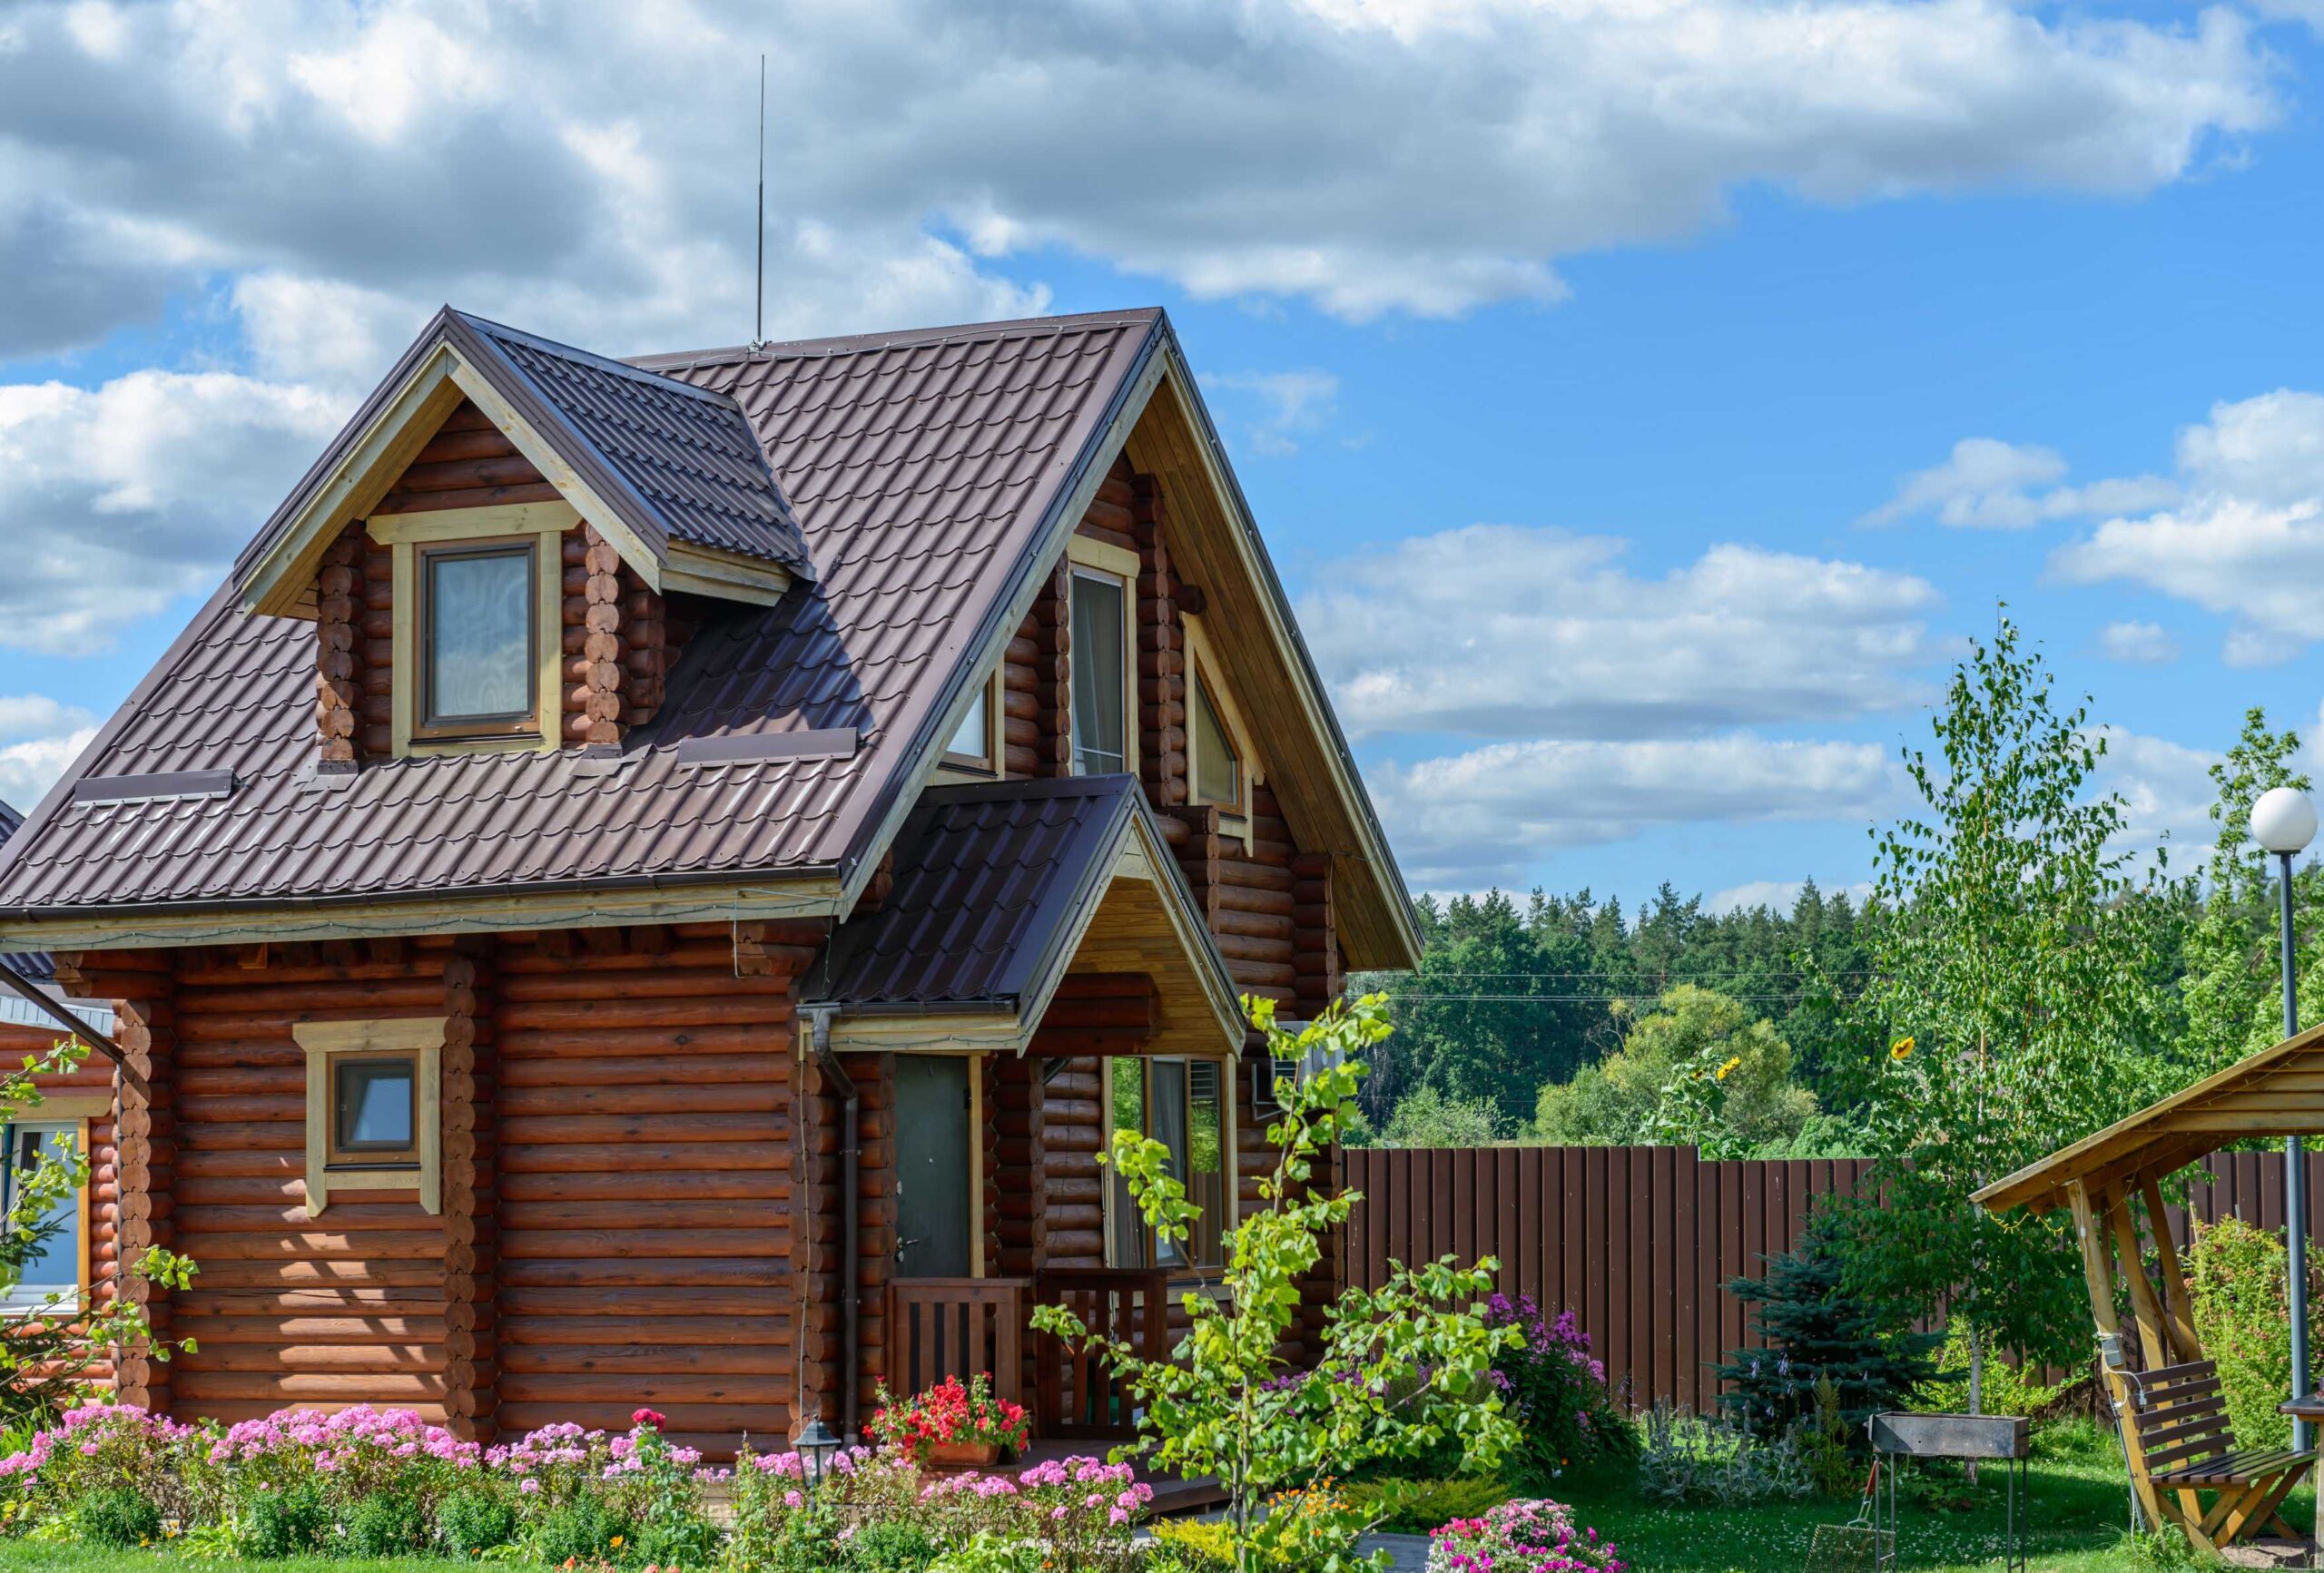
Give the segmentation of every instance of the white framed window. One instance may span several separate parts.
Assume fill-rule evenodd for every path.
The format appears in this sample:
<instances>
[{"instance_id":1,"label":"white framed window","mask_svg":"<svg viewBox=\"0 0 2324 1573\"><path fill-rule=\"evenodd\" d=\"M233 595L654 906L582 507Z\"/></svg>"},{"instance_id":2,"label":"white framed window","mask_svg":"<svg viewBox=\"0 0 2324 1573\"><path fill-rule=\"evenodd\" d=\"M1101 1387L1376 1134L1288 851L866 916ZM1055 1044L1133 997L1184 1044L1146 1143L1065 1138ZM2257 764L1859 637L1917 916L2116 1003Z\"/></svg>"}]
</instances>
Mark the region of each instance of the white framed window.
<instances>
[{"instance_id":1,"label":"white framed window","mask_svg":"<svg viewBox=\"0 0 2324 1573\"><path fill-rule=\"evenodd\" d=\"M424 1213L440 1212L440 1065L446 1018L295 1024L292 1033L307 1054L306 1191L309 1217L322 1214L334 1192L352 1190L415 1190Z\"/></svg>"},{"instance_id":2,"label":"white framed window","mask_svg":"<svg viewBox=\"0 0 2324 1573\"><path fill-rule=\"evenodd\" d=\"M1262 779L1246 726L1210 646L1202 619L1189 614L1183 619L1187 647L1187 718L1189 798L1195 803L1219 807L1226 831L1249 843L1254 790Z\"/></svg>"},{"instance_id":3,"label":"white framed window","mask_svg":"<svg viewBox=\"0 0 2324 1573\"><path fill-rule=\"evenodd\" d=\"M978 687L970 707L948 742L940 762L944 767L977 774L994 775L1000 773L1002 746L1000 742L999 678L997 673Z\"/></svg>"},{"instance_id":4,"label":"white framed window","mask_svg":"<svg viewBox=\"0 0 2324 1573\"><path fill-rule=\"evenodd\" d=\"M1201 1211L1184 1242L1164 1241L1147 1224L1118 1173L1108 1174L1107 1264L1128 1269L1150 1266L1204 1273L1224 1265L1225 1237L1235 1223L1231 1193L1233 1128L1228 1068L1220 1061L1190 1057L1128 1056L1107 1060L1107 1140L1110 1150L1112 1131L1131 1128L1162 1144L1169 1155L1168 1172L1186 1187L1187 1199Z\"/></svg>"},{"instance_id":5,"label":"white framed window","mask_svg":"<svg viewBox=\"0 0 2324 1573\"><path fill-rule=\"evenodd\" d=\"M1078 536L1069 539L1070 728L1073 774L1137 773L1139 717L1136 693L1136 587L1138 567L1136 553Z\"/></svg>"},{"instance_id":6,"label":"white framed window","mask_svg":"<svg viewBox=\"0 0 2324 1573\"><path fill-rule=\"evenodd\" d=\"M18 1282L0 1295L0 1310L17 1312L37 1310L61 1295L85 1294L89 1287L90 1229L87 1186L81 1185L55 1200L42 1214L37 1223L47 1237L34 1244L22 1263ZM5 1173L0 1173L0 1205L14 1208L21 1188L43 1161L70 1164L75 1154L88 1152L88 1119L64 1116L51 1098L25 1112L57 1117L17 1118L0 1126L5 1154Z\"/></svg>"}]
</instances>

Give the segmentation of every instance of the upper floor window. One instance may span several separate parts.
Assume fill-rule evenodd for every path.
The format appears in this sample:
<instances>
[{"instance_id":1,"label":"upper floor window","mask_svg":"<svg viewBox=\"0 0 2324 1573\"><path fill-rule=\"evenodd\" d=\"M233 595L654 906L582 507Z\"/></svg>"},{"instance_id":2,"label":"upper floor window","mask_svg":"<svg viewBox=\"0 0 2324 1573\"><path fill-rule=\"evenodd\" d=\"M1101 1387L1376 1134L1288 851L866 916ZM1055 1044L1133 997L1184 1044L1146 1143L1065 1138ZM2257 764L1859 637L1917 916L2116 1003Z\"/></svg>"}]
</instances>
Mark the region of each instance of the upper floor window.
<instances>
[{"instance_id":1,"label":"upper floor window","mask_svg":"<svg viewBox=\"0 0 2324 1573\"><path fill-rule=\"evenodd\" d=\"M990 682L979 686L969 711L947 745L943 760L945 764L979 772L997 772L999 751L994 736L993 683Z\"/></svg>"},{"instance_id":2,"label":"upper floor window","mask_svg":"<svg viewBox=\"0 0 2324 1573\"><path fill-rule=\"evenodd\" d=\"M1220 805L1234 813L1243 811L1243 771L1241 759L1212 694L1208 680L1197 671L1191 683L1194 755L1192 762L1196 802Z\"/></svg>"},{"instance_id":3,"label":"upper floor window","mask_svg":"<svg viewBox=\"0 0 2324 1573\"><path fill-rule=\"evenodd\" d=\"M424 703L415 736L429 738L505 735L538 731L537 549L533 541L463 545L422 547L417 618Z\"/></svg>"},{"instance_id":4,"label":"upper floor window","mask_svg":"<svg viewBox=\"0 0 2324 1573\"><path fill-rule=\"evenodd\" d=\"M1127 730L1129 711L1126 662L1129 603L1127 584L1118 576L1097 570L1077 567L1071 578L1071 729L1075 773L1082 774L1121 772L1130 768Z\"/></svg>"}]
</instances>

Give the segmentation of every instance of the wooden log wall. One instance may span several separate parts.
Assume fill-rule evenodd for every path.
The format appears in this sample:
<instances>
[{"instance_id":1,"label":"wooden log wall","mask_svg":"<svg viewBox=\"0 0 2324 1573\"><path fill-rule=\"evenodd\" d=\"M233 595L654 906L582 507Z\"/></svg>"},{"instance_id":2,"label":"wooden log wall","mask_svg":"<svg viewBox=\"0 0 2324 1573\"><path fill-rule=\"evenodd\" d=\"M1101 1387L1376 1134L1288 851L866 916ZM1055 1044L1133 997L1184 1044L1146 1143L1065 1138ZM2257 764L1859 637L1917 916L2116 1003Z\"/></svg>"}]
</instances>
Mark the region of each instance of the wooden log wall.
<instances>
[{"instance_id":1,"label":"wooden log wall","mask_svg":"<svg viewBox=\"0 0 2324 1573\"><path fill-rule=\"evenodd\" d=\"M370 540L368 534L361 536L360 572L353 576L352 595L357 606L357 668L361 673L358 761L389 759L393 752L393 575L391 550Z\"/></svg>"},{"instance_id":2,"label":"wooden log wall","mask_svg":"<svg viewBox=\"0 0 2324 1573\"><path fill-rule=\"evenodd\" d=\"M317 723L322 762L349 769L360 762L366 740L362 735L367 673L361 626L369 546L360 520L349 524L325 551L317 585Z\"/></svg>"},{"instance_id":3,"label":"wooden log wall","mask_svg":"<svg viewBox=\"0 0 2324 1573\"><path fill-rule=\"evenodd\" d=\"M1091 1057L1068 1058L1043 1087L1041 1115L1047 1265L1055 1268L1090 1268L1105 1266L1103 1174L1096 1161L1103 1144L1103 1060Z\"/></svg>"},{"instance_id":4,"label":"wooden log wall","mask_svg":"<svg viewBox=\"0 0 2324 1573\"><path fill-rule=\"evenodd\" d=\"M1245 994L1274 998L1288 1011L1297 1001L1293 860L1297 850L1272 791L1263 784L1254 789L1250 845L1233 834L1220 834L1216 877L1218 885L1209 919L1213 934L1239 989Z\"/></svg>"},{"instance_id":5,"label":"wooden log wall","mask_svg":"<svg viewBox=\"0 0 2324 1573\"><path fill-rule=\"evenodd\" d=\"M801 1355L796 1379L800 1415L819 1414L836 1429L843 1418L842 1237L842 1096L811 1058L804 1068L804 1093L795 1143L797 1172L807 1199L799 1208L789 1264L793 1303L801 1308ZM896 1172L892 1056L850 1055L844 1066L859 1100L859 1413L868 1421L876 1386L890 1371L885 1291L892 1276L896 1248Z\"/></svg>"},{"instance_id":6,"label":"wooden log wall","mask_svg":"<svg viewBox=\"0 0 2324 1573\"><path fill-rule=\"evenodd\" d=\"M1185 634L1179 615L1179 587L1169 559L1163 496L1155 477L1128 475L1126 462L1118 461L1118 477L1107 484L1122 486L1128 494L1132 532L1140 558L1137 611L1141 779L1151 803L1159 810L1188 801Z\"/></svg>"},{"instance_id":7,"label":"wooden log wall","mask_svg":"<svg viewBox=\"0 0 2324 1573\"><path fill-rule=\"evenodd\" d=\"M471 401L463 400L448 416L371 512L379 514L402 514L478 506L558 500L558 492Z\"/></svg>"},{"instance_id":8,"label":"wooden log wall","mask_svg":"<svg viewBox=\"0 0 2324 1573\"><path fill-rule=\"evenodd\" d=\"M445 960L441 975L446 1024L439 1067L440 1214L445 1243L444 1317L445 1399L448 1427L465 1440L489 1443L497 1434L497 1174L496 1002L490 943L465 943Z\"/></svg>"}]
</instances>

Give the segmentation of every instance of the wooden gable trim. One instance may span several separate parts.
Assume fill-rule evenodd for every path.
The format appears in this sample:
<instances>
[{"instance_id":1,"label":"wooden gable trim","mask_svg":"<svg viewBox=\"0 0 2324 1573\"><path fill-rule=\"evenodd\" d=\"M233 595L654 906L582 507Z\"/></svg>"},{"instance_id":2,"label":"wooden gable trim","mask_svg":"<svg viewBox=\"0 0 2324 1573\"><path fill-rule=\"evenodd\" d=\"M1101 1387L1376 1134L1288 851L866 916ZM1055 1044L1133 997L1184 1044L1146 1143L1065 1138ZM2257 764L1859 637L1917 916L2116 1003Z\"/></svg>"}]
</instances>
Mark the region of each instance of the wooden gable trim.
<instances>
[{"instance_id":1,"label":"wooden gable trim","mask_svg":"<svg viewBox=\"0 0 2324 1573\"><path fill-rule=\"evenodd\" d=\"M1418 965L1420 940L1409 898L1257 534L1256 526L1233 477L1174 339L1162 350L1166 373L1128 437L1126 450L1137 471L1155 476L1164 489L1173 522L1170 554L1180 578L1204 591L1213 652L1249 723L1268 740L1270 786L1295 828L1334 859L1343 946L1354 967L1410 968Z\"/></svg>"},{"instance_id":2,"label":"wooden gable trim","mask_svg":"<svg viewBox=\"0 0 2324 1573\"><path fill-rule=\"evenodd\" d=\"M463 398L472 403L580 516L589 521L652 591L682 590L770 605L789 589L793 577L778 565L675 541L658 552L588 483L551 438L523 416L487 377L448 342L429 351L355 440L335 473L295 514L279 544L246 575L239 589L245 612L314 617L314 582L325 549L350 522L367 516Z\"/></svg>"}]
</instances>

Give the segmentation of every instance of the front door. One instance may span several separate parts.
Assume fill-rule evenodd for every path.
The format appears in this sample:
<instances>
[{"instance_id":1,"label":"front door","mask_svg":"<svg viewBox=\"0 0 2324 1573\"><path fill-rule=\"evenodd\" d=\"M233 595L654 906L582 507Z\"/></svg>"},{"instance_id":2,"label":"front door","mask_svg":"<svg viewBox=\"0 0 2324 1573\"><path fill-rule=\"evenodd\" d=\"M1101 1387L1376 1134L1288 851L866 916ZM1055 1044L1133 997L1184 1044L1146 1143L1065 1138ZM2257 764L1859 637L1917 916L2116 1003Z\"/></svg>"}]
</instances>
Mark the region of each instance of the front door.
<instances>
[{"instance_id":1,"label":"front door","mask_svg":"<svg viewBox=\"0 0 2324 1573\"><path fill-rule=\"evenodd\" d=\"M970 1273L970 1152L969 1143L969 1057L960 1056L899 1055L894 1063L896 1109L895 1144L899 1188L897 1276L901 1278L967 1277Z\"/></svg>"}]
</instances>

